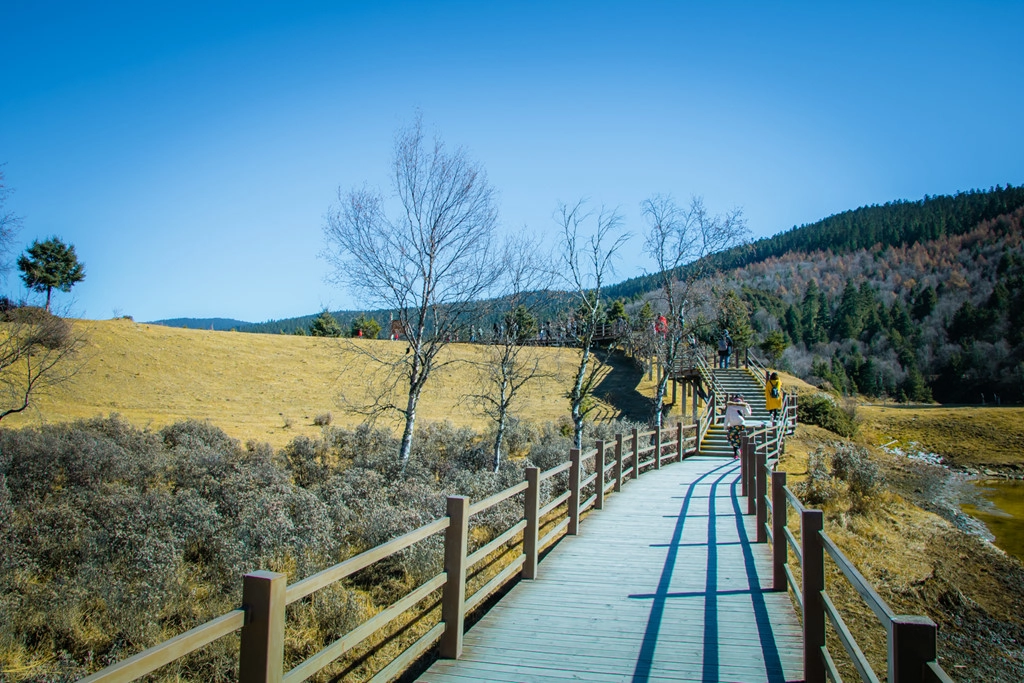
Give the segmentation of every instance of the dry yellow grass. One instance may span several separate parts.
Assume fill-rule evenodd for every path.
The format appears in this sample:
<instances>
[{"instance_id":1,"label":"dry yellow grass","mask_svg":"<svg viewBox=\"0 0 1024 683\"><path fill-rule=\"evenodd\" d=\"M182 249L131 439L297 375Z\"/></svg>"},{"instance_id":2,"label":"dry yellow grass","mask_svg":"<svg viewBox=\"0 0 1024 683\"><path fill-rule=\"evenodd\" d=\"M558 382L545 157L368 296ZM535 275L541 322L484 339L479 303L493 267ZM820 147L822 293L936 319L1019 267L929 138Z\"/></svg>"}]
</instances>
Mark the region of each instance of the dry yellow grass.
<instances>
[{"instance_id":1,"label":"dry yellow grass","mask_svg":"<svg viewBox=\"0 0 1024 683\"><path fill-rule=\"evenodd\" d=\"M857 412L864 440L875 445L882 445L897 439L903 447L915 441L922 449L941 454L948 463L958 467L1011 467L1020 467L1024 462L1024 407L965 407L949 408L941 406L859 406Z\"/></svg>"},{"instance_id":2,"label":"dry yellow grass","mask_svg":"<svg viewBox=\"0 0 1024 683\"><path fill-rule=\"evenodd\" d=\"M65 421L118 413L137 426L155 429L188 418L208 420L242 442L253 440L281 447L300 434L317 435L314 417L331 411L336 425L353 427L365 419L340 401L343 394L355 404L366 397L366 379L378 371L354 350L353 343L383 356L404 354L405 344L383 340L344 340L282 335L252 334L184 329L134 323L127 320L75 321L75 327L88 339L79 370L68 386L47 396L40 396L29 411L3 420L3 427L15 427ZM457 363L439 372L426 388L419 407L418 421L450 420L458 426L485 427L488 422L479 405L462 397L480 391L476 371L467 363ZM541 349L542 369L550 376L537 379L524 394L514 413L525 420L544 422L569 414L565 394L578 356L573 349ZM484 348L467 344L452 345L451 357L464 361L480 358ZM597 412L604 417L615 417L613 407L602 404Z\"/></svg>"}]
</instances>

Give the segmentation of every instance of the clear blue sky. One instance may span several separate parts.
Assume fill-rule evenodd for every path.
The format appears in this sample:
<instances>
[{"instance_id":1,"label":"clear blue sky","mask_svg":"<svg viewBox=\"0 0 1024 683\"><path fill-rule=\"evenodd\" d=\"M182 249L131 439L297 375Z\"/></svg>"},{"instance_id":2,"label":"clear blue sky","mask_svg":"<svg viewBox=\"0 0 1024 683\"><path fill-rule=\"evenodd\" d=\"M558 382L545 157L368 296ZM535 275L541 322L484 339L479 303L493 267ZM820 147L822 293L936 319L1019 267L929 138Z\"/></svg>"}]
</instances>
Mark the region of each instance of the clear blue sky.
<instances>
[{"instance_id":1,"label":"clear blue sky","mask_svg":"<svg viewBox=\"0 0 1024 683\"><path fill-rule=\"evenodd\" d=\"M341 188L367 184L385 189L394 132L421 111L427 127L480 160L500 194L502 228L552 232L555 204L587 196L597 205L619 207L631 232L641 233L639 203L654 192L703 196L710 210L742 206L754 236L763 236L861 205L1024 181L1024 2L743 3L469 2L95 3L4 1L0 6L0 160L13 193L7 206L24 218L18 246L55 234L74 244L88 271L86 281L58 299L80 317L134 316L136 320L217 316L259 321L360 306L348 293L324 282L327 266L321 259L323 216ZM637 237L618 266L618 280L650 270ZM15 272L2 288L14 297L26 295Z\"/></svg>"}]
</instances>

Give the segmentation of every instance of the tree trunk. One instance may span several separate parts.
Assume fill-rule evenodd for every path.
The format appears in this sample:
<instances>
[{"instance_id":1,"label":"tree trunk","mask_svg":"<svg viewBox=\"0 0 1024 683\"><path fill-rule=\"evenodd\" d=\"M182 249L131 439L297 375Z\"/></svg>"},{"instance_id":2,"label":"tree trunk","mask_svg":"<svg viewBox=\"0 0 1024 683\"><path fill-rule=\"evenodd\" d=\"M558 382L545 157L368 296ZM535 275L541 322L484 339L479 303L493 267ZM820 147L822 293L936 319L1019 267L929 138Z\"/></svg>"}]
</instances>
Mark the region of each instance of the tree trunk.
<instances>
[{"instance_id":1,"label":"tree trunk","mask_svg":"<svg viewBox=\"0 0 1024 683\"><path fill-rule=\"evenodd\" d=\"M499 471L501 462L501 449L503 442L504 434L506 423L506 418L505 411L502 410L499 417L494 445L493 460L493 470L496 474Z\"/></svg>"},{"instance_id":2,"label":"tree trunk","mask_svg":"<svg viewBox=\"0 0 1024 683\"><path fill-rule=\"evenodd\" d=\"M403 469L407 465L411 451L411 446L414 430L418 400L422 387L422 380L412 386L410 389L405 415L406 419L402 439L400 451L400 459Z\"/></svg>"},{"instance_id":3,"label":"tree trunk","mask_svg":"<svg viewBox=\"0 0 1024 683\"><path fill-rule=\"evenodd\" d=\"M47 286L47 296L45 308L46 312L50 312L52 289L52 287Z\"/></svg>"},{"instance_id":4,"label":"tree trunk","mask_svg":"<svg viewBox=\"0 0 1024 683\"><path fill-rule=\"evenodd\" d=\"M654 401L654 408L655 412L654 419L656 428L661 429L663 421L664 398L667 392L667 388L668 374L667 370L663 370L661 374L661 378L656 387L656 395Z\"/></svg>"},{"instance_id":5,"label":"tree trunk","mask_svg":"<svg viewBox=\"0 0 1024 683\"><path fill-rule=\"evenodd\" d=\"M586 397L583 390L590 354L589 344L584 343L580 363L570 397L571 399L571 414L574 426L574 444L576 449L582 449L582 434L584 417L582 411L582 403Z\"/></svg>"}]
</instances>

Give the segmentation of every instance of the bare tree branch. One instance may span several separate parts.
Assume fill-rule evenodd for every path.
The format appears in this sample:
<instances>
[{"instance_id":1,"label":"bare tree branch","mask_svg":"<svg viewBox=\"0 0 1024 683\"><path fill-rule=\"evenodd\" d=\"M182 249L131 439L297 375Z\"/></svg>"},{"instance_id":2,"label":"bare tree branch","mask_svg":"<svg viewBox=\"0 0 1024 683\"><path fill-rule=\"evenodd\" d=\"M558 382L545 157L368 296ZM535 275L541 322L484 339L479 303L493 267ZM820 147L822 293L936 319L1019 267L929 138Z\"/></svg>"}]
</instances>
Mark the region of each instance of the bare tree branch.
<instances>
[{"instance_id":1,"label":"bare tree branch","mask_svg":"<svg viewBox=\"0 0 1024 683\"><path fill-rule=\"evenodd\" d=\"M708 256L740 243L748 233L740 208L714 217L708 213L701 197L692 197L688 208L682 211L670 196L656 195L642 202L642 211L648 226L644 246L646 252L655 261L660 287L656 302L665 320L653 330L642 330L643 345L649 355L656 356L662 369L654 401L654 420L659 429L662 424L662 406L667 390L668 379L677 363L689 347L688 339L693 332L694 312L700 303L693 300L694 287L708 272Z\"/></svg>"},{"instance_id":2,"label":"bare tree branch","mask_svg":"<svg viewBox=\"0 0 1024 683\"><path fill-rule=\"evenodd\" d=\"M614 274L612 262L629 238L628 233L620 233L622 218L617 212L603 209L595 215L585 209L586 201L582 199L573 205L560 204L555 213L555 219L561 230L560 258L564 268L561 275L567 283L576 305L576 312L569 325L579 345L580 358L573 384L568 393L570 401L576 447L581 448L584 420L589 410L586 404L596 383L597 373L591 362L595 334L602 314L602 289L608 277ZM593 219L594 227L588 239L580 234L584 225Z\"/></svg>"},{"instance_id":3,"label":"bare tree branch","mask_svg":"<svg viewBox=\"0 0 1024 683\"><path fill-rule=\"evenodd\" d=\"M419 396L432 372L445 363L437 358L444 346L458 337L460 327L494 282L496 270L490 247L497 217L495 195L481 167L467 157L462 149L449 153L440 139L427 146L420 119L398 134L395 145L392 183L399 208L389 217L383 197L367 189L339 192L339 204L328 213L324 230L328 245L324 255L334 268L332 279L359 294L367 304L393 309L408 345L407 355L397 363L407 384L405 407L398 410L405 420L400 456L403 463L408 462Z\"/></svg>"},{"instance_id":4,"label":"bare tree branch","mask_svg":"<svg viewBox=\"0 0 1024 683\"><path fill-rule=\"evenodd\" d=\"M491 344L483 347L481 359L475 363L478 371L478 390L467 396L480 402L486 415L495 422L495 440L493 446L493 469L498 472L502 458L502 447L511 409L524 386L536 379L549 375L541 370L541 355L539 349L526 345L537 331L536 311L539 301L535 293L552 285L551 268L541 253L539 240L520 234L506 239L501 255L501 276L499 280L499 297L495 299L493 311L501 320L497 333Z\"/></svg>"}]
</instances>

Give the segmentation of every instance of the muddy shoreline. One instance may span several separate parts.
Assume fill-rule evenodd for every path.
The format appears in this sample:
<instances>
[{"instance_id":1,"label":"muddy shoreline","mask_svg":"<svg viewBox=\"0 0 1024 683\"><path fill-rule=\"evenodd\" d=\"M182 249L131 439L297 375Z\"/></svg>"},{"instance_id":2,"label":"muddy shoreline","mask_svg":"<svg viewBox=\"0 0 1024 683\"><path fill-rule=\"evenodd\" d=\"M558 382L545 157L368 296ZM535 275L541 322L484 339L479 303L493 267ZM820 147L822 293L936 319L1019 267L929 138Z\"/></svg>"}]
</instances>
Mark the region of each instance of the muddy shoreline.
<instances>
[{"instance_id":1,"label":"muddy shoreline","mask_svg":"<svg viewBox=\"0 0 1024 683\"><path fill-rule=\"evenodd\" d=\"M968 505L981 510L996 510L995 506L983 493L977 482L996 479L1007 480L1024 480L1024 475L1012 468L987 469L959 468L945 464L940 456L930 453L916 455L883 448L892 458L886 475L894 489L914 504L938 515L955 525L960 530L983 539L994 546L996 538L983 521L965 512L963 506ZM1010 552L1000 547L1001 552Z\"/></svg>"}]
</instances>

